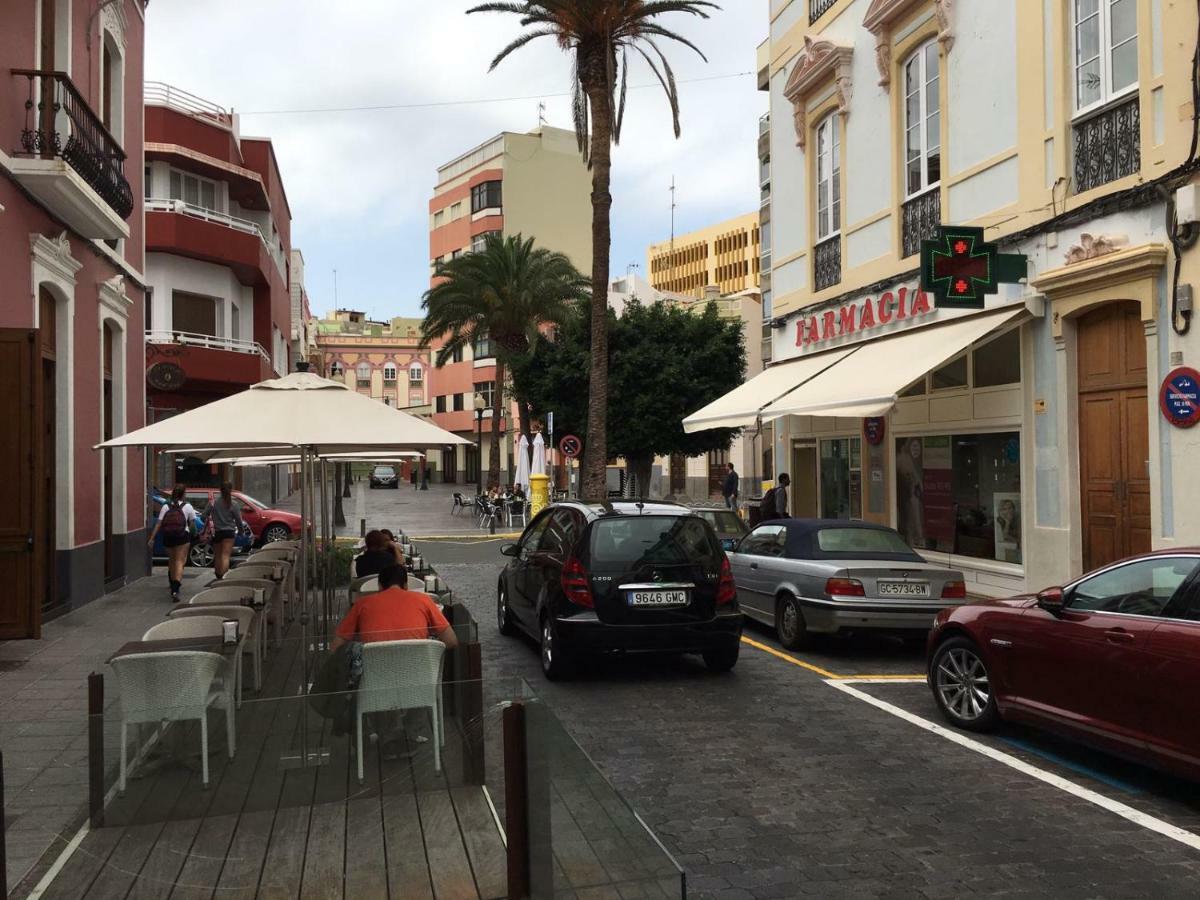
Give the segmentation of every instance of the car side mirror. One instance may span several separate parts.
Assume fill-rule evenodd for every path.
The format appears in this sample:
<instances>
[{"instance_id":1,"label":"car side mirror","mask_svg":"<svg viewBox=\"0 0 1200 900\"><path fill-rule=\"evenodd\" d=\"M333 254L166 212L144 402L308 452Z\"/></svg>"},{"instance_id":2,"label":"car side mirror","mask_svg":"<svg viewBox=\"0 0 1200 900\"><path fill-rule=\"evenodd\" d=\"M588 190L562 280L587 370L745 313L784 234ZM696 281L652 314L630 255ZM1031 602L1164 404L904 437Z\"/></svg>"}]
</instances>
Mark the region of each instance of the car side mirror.
<instances>
[{"instance_id":1,"label":"car side mirror","mask_svg":"<svg viewBox=\"0 0 1200 900\"><path fill-rule=\"evenodd\" d=\"M513 543L501 545L500 550L501 555L508 557L518 557L520 552L519 544Z\"/></svg>"},{"instance_id":2,"label":"car side mirror","mask_svg":"<svg viewBox=\"0 0 1200 900\"><path fill-rule=\"evenodd\" d=\"M1038 607L1052 614L1058 614L1062 612L1065 606L1065 595L1062 587L1054 587L1043 590L1037 594L1037 603Z\"/></svg>"}]
</instances>

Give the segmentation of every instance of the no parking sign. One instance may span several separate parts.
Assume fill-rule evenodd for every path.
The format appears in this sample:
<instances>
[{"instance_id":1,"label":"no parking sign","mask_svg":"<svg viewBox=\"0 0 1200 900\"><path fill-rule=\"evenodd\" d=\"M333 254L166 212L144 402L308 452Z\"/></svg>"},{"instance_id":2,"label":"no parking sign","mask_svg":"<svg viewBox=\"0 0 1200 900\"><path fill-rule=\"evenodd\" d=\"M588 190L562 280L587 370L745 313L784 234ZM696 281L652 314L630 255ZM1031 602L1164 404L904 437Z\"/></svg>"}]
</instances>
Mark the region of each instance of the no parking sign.
<instances>
[{"instance_id":1,"label":"no parking sign","mask_svg":"<svg viewBox=\"0 0 1200 900\"><path fill-rule=\"evenodd\" d=\"M1171 371L1164 381L1160 393L1160 407L1166 419L1174 425L1181 428L1190 428L1200 422L1200 372L1190 367L1180 367Z\"/></svg>"}]
</instances>

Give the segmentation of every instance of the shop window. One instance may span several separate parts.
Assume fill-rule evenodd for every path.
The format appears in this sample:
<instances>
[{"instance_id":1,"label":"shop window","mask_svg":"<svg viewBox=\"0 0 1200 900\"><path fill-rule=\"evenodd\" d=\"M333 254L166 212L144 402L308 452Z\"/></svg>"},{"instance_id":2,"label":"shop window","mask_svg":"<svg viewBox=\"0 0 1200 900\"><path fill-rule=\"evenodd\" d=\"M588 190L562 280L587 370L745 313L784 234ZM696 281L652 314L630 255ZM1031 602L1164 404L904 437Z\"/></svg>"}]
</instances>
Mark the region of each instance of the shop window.
<instances>
[{"instance_id":1,"label":"shop window","mask_svg":"<svg viewBox=\"0 0 1200 900\"><path fill-rule=\"evenodd\" d=\"M822 517L833 519L862 519L862 509L861 438L844 438L821 441L820 480Z\"/></svg>"},{"instance_id":2,"label":"shop window","mask_svg":"<svg viewBox=\"0 0 1200 900\"><path fill-rule=\"evenodd\" d=\"M912 547L1016 564L1022 563L1022 510L1020 468L1020 435L1016 432L967 435L939 435L898 438L896 444L897 528Z\"/></svg>"},{"instance_id":3,"label":"shop window","mask_svg":"<svg viewBox=\"0 0 1200 900\"><path fill-rule=\"evenodd\" d=\"M898 396L902 398L922 396L926 394L926 377L922 376L919 380L915 382L907 388L900 392Z\"/></svg>"},{"instance_id":4,"label":"shop window","mask_svg":"<svg viewBox=\"0 0 1200 900\"><path fill-rule=\"evenodd\" d=\"M939 368L934 370L932 374L932 389L936 390L967 387L968 383L968 364L967 356L965 355L953 360Z\"/></svg>"},{"instance_id":5,"label":"shop window","mask_svg":"<svg viewBox=\"0 0 1200 900\"><path fill-rule=\"evenodd\" d=\"M973 383L976 388L1020 383L1021 375L1021 346L1019 329L1012 329L999 337L976 349L973 353Z\"/></svg>"}]
</instances>

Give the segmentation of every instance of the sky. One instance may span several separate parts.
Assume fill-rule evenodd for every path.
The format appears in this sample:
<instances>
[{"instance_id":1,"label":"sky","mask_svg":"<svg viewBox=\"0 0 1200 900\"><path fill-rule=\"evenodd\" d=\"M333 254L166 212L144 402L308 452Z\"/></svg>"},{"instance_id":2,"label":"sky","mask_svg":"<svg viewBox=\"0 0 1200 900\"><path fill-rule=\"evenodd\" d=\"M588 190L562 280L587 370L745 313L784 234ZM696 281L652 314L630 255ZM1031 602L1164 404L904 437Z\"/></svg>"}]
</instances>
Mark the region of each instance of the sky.
<instances>
[{"instance_id":1,"label":"sky","mask_svg":"<svg viewBox=\"0 0 1200 900\"><path fill-rule=\"evenodd\" d=\"M439 166L502 131L530 131L538 125L538 100L545 101L547 124L570 129L570 62L552 39L538 39L489 73L490 59L520 32L518 16L495 14L465 15L469 0L158 0L147 8L146 79L181 88L240 114L242 135L272 138L292 213L292 241L305 257L306 285L315 315L327 312L337 306L362 310L376 318L420 314L421 293L428 287L428 206ZM683 138L674 140L667 102L646 65L632 64L623 140L614 151L612 275L618 278L633 263L644 276L647 245L670 237L672 176L676 184L676 234L705 226L758 208L757 121L767 107L767 96L755 89L756 46L767 36L768 0L725 0L708 21L671 13L662 22L696 43L708 57L707 64L683 45L665 45L680 85ZM345 111L346 107L405 107Z\"/></svg>"}]
</instances>

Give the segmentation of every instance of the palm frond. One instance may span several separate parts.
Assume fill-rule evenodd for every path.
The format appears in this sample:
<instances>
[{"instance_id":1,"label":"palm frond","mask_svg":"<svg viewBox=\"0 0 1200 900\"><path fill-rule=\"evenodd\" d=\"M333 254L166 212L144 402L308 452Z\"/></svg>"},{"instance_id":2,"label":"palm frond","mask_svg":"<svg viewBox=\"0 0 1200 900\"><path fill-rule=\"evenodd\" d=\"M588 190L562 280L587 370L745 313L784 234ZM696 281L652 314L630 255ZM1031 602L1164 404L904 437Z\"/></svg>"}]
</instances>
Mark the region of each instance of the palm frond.
<instances>
[{"instance_id":1,"label":"palm frond","mask_svg":"<svg viewBox=\"0 0 1200 900\"><path fill-rule=\"evenodd\" d=\"M620 77L619 99L615 118L613 122L613 144L619 144L626 105L628 74L628 62L626 49L622 48L619 79Z\"/></svg>"},{"instance_id":2,"label":"palm frond","mask_svg":"<svg viewBox=\"0 0 1200 900\"><path fill-rule=\"evenodd\" d=\"M552 28L546 28L539 30L525 33L514 40L494 57L489 66L489 71L493 70L506 58L512 53L528 44L537 38L557 35L557 31Z\"/></svg>"}]
</instances>

